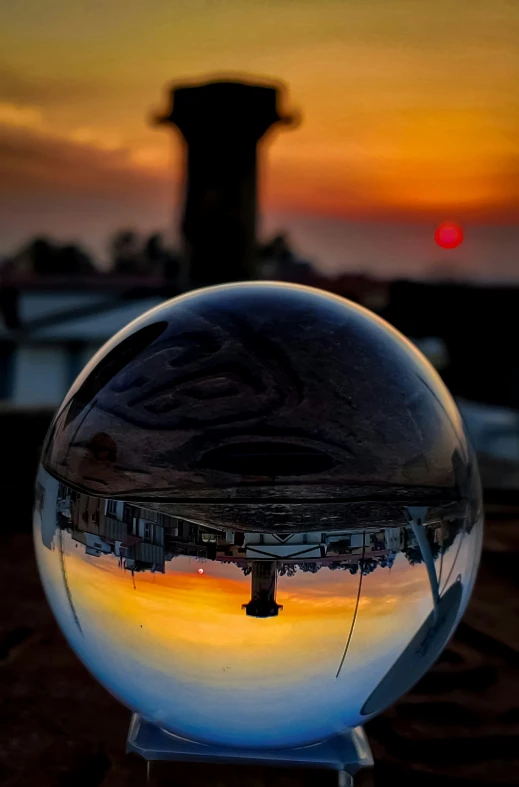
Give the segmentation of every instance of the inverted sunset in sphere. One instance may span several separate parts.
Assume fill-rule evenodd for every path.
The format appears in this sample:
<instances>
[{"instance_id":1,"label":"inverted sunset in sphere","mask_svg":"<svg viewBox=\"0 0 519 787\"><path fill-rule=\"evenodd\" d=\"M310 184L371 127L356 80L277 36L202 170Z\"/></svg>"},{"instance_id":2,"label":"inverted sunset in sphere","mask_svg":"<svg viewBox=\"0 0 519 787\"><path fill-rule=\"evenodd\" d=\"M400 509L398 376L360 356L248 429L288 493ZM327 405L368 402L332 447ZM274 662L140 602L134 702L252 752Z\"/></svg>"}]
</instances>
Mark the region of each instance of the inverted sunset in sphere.
<instances>
[{"instance_id":1,"label":"inverted sunset in sphere","mask_svg":"<svg viewBox=\"0 0 519 787\"><path fill-rule=\"evenodd\" d=\"M437 227L435 234L435 242L441 247L447 249L452 249L457 247L462 243L464 236L463 231L459 225L453 222L444 222Z\"/></svg>"}]
</instances>

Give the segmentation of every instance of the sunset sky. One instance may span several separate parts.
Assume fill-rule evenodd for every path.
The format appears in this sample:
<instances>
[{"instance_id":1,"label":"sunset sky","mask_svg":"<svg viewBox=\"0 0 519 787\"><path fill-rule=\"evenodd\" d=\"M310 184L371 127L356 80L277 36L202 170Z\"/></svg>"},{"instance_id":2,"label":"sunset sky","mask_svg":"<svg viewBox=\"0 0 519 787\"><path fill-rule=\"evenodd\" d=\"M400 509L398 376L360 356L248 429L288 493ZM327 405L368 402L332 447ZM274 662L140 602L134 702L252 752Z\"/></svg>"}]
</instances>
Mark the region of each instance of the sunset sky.
<instances>
[{"instance_id":1,"label":"sunset sky","mask_svg":"<svg viewBox=\"0 0 519 787\"><path fill-rule=\"evenodd\" d=\"M0 27L0 252L9 251L33 232L44 231L64 239L79 239L99 253L108 234L123 225L144 230L172 227L181 173L180 148L169 132L150 126L149 114L166 106L165 88L169 82L231 72L284 81L288 87L288 106L300 110L303 120L297 129L284 131L271 140L261 181L262 233L287 228L301 254L330 270L362 268L380 272L426 272L432 267L448 267L474 275L515 275L519 244L519 4L514 0L203 0L24 0L1 4ZM455 251L443 252L434 245L434 227L446 218L463 224L467 241Z\"/></svg>"}]
</instances>

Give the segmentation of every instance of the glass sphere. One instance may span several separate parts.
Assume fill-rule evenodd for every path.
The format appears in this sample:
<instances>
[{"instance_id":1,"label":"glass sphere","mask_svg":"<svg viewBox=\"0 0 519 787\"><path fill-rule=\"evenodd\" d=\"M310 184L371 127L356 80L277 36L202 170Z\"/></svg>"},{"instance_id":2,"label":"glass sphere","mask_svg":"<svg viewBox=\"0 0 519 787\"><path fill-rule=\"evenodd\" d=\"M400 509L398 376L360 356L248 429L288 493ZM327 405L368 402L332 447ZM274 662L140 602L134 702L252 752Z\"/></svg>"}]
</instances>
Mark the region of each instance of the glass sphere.
<instances>
[{"instance_id":1,"label":"glass sphere","mask_svg":"<svg viewBox=\"0 0 519 787\"><path fill-rule=\"evenodd\" d=\"M64 400L46 437L37 481L34 531L39 568L50 605L71 646L97 679L126 705L166 730L198 742L249 748L295 747L315 742L370 719L406 692L440 654L467 605L481 552L482 514L478 469L456 406L436 372L413 345L381 319L349 301L309 288L271 282L209 287L169 301L142 316L108 342L83 371Z\"/></svg>"}]
</instances>

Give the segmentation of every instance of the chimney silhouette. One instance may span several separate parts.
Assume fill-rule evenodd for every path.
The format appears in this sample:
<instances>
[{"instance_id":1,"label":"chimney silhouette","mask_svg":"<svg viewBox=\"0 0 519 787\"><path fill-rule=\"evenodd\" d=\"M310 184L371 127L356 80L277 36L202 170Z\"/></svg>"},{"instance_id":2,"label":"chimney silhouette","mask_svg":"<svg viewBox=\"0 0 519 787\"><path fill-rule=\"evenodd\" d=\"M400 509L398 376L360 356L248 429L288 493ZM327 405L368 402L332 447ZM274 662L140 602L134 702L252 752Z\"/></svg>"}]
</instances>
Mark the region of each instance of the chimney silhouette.
<instances>
[{"instance_id":1,"label":"chimney silhouette","mask_svg":"<svg viewBox=\"0 0 519 787\"><path fill-rule=\"evenodd\" d=\"M178 128L187 146L186 194L181 229L184 241L184 248L186 285L199 286L254 278L257 210L257 144L270 128L279 123L289 123L293 119L279 112L281 87L277 85L255 84L242 81L211 81L202 84L174 86L171 90L171 110L165 115L156 119L157 123L170 124Z\"/></svg>"}]
</instances>

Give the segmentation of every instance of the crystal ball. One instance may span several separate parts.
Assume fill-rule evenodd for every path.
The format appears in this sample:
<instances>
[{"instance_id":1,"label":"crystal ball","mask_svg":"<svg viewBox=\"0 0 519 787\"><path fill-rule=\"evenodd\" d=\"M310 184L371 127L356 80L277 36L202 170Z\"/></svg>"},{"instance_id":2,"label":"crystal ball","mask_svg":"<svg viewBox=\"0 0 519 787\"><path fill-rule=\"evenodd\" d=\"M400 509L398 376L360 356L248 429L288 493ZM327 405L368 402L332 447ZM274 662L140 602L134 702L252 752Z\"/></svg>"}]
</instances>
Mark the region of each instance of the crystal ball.
<instances>
[{"instance_id":1,"label":"crystal ball","mask_svg":"<svg viewBox=\"0 0 519 787\"><path fill-rule=\"evenodd\" d=\"M202 743L262 749L308 745L365 722L403 695L435 661L453 632L469 600L481 551L482 507L477 465L457 408L437 373L408 340L377 316L347 300L310 288L274 283L250 283L201 289L168 301L131 323L96 354L75 382L55 416L44 444L36 486L34 533L39 569L49 602L66 639L93 675L122 703L168 732Z\"/></svg>"}]
</instances>

